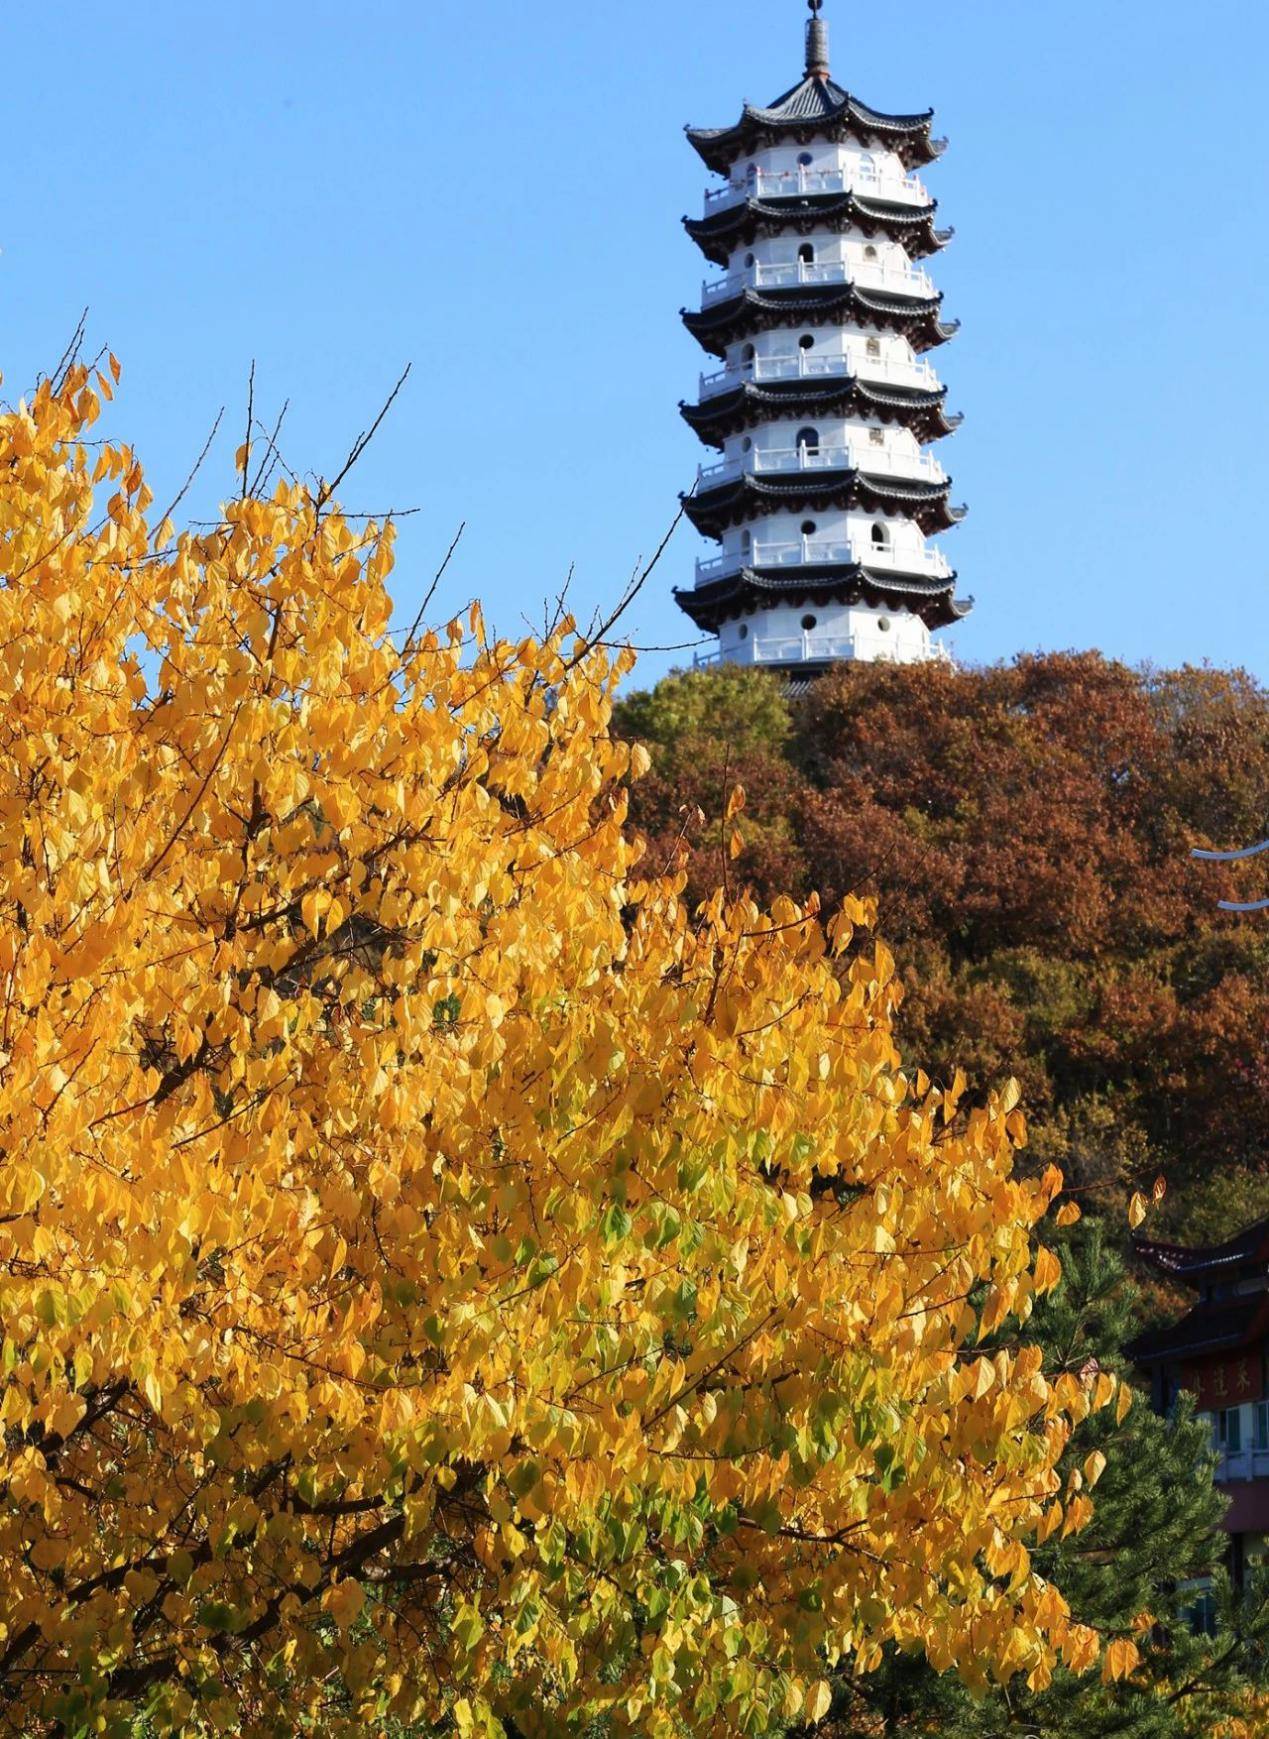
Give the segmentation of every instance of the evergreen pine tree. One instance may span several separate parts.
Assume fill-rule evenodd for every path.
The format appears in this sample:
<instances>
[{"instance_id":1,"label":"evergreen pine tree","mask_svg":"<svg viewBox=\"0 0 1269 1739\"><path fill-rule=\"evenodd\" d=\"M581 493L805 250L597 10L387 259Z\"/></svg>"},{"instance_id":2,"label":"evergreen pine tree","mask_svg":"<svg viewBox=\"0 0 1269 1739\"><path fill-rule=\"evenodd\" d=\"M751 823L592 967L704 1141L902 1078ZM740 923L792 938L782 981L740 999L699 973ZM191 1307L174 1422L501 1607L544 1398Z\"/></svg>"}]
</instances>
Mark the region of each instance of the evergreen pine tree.
<instances>
[{"instance_id":1,"label":"evergreen pine tree","mask_svg":"<svg viewBox=\"0 0 1269 1739\"><path fill-rule=\"evenodd\" d=\"M1226 1501L1212 1483L1215 1464L1208 1431L1185 1398L1170 1419L1159 1418L1141 1394L1122 1424L1109 1412L1092 1416L1076 1433L1065 1457L1064 1476L1101 1450L1107 1465L1095 1492L1096 1518L1083 1533L1046 1543L1034 1553L1035 1568L1063 1591L1077 1617L1107 1638L1129 1636L1141 1650L1142 1664L1130 1679L1110 1684L1060 1671L1047 1691L1032 1694L1021 1683L976 1697L953 1675L936 1675L924 1662L895 1655L871 1678L839 1680L831 1719L814 1731L822 1738L938 1733L942 1739L1215 1739L1223 1733L1257 1739L1269 1732L1269 1701L1260 1717L1248 1713L1269 1691L1269 1576L1257 1572L1236 1597L1223 1570L1227 1539L1220 1527ZM1045 1348L1047 1369L1081 1372L1091 1365L1127 1372L1121 1349L1135 1333L1138 1295L1096 1223L1087 1220L1063 1240L1064 1282L1036 1311L1028 1330ZM1214 1634L1197 1634L1191 1619L1202 1599ZM1154 1624L1140 1629L1143 1613L1153 1616Z\"/></svg>"}]
</instances>

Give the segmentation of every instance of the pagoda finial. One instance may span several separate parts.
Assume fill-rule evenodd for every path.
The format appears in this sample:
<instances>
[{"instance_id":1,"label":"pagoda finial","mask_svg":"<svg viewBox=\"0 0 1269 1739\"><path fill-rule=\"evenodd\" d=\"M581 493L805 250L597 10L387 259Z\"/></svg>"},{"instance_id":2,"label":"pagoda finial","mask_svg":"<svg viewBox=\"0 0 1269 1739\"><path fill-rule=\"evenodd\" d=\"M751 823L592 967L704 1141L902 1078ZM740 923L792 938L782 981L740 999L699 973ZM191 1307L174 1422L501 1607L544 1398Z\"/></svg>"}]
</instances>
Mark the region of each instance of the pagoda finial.
<instances>
[{"instance_id":1,"label":"pagoda finial","mask_svg":"<svg viewBox=\"0 0 1269 1739\"><path fill-rule=\"evenodd\" d=\"M824 0L807 0L812 15L807 25L806 38L806 75L827 79L830 73L829 54L829 28L820 16Z\"/></svg>"}]
</instances>

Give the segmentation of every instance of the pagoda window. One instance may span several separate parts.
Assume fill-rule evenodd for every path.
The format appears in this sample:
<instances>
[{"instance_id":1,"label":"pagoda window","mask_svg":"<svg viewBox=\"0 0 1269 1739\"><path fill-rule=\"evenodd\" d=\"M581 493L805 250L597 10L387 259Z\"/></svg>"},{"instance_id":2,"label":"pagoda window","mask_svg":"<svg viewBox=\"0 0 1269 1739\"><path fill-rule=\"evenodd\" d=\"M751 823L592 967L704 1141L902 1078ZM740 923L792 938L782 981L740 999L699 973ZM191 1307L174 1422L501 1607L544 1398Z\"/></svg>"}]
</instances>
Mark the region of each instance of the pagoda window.
<instances>
[{"instance_id":1,"label":"pagoda window","mask_svg":"<svg viewBox=\"0 0 1269 1739\"><path fill-rule=\"evenodd\" d=\"M745 622L739 625L738 634L738 638L743 641L747 639L749 635L749 626Z\"/></svg>"},{"instance_id":2,"label":"pagoda window","mask_svg":"<svg viewBox=\"0 0 1269 1739\"><path fill-rule=\"evenodd\" d=\"M888 528L883 524L879 522L872 525L871 532L871 541L874 547L880 549L889 547L890 540Z\"/></svg>"},{"instance_id":3,"label":"pagoda window","mask_svg":"<svg viewBox=\"0 0 1269 1739\"><path fill-rule=\"evenodd\" d=\"M803 150L798 157L798 165L804 168L810 167L814 161L812 153Z\"/></svg>"},{"instance_id":4,"label":"pagoda window","mask_svg":"<svg viewBox=\"0 0 1269 1739\"><path fill-rule=\"evenodd\" d=\"M866 245L863 251L863 256L866 261L873 262L879 260L879 255L877 247L871 243Z\"/></svg>"},{"instance_id":5,"label":"pagoda window","mask_svg":"<svg viewBox=\"0 0 1269 1739\"><path fill-rule=\"evenodd\" d=\"M866 346L866 354L871 359L880 359L881 355L881 345L879 340L875 338L868 338Z\"/></svg>"},{"instance_id":6,"label":"pagoda window","mask_svg":"<svg viewBox=\"0 0 1269 1739\"><path fill-rule=\"evenodd\" d=\"M804 351L808 351L814 348L815 342L814 336L810 334L804 334L799 339L799 348Z\"/></svg>"},{"instance_id":7,"label":"pagoda window","mask_svg":"<svg viewBox=\"0 0 1269 1739\"><path fill-rule=\"evenodd\" d=\"M741 554L747 557L751 554L753 541L751 532L747 529L742 532L741 541Z\"/></svg>"},{"instance_id":8,"label":"pagoda window","mask_svg":"<svg viewBox=\"0 0 1269 1739\"><path fill-rule=\"evenodd\" d=\"M812 520L807 520L802 523L800 528L802 536L809 538L814 537L819 529L817 523Z\"/></svg>"},{"instance_id":9,"label":"pagoda window","mask_svg":"<svg viewBox=\"0 0 1269 1739\"><path fill-rule=\"evenodd\" d=\"M748 366L754 363L756 356L756 347L751 343L747 343L743 346L741 358L743 365Z\"/></svg>"},{"instance_id":10,"label":"pagoda window","mask_svg":"<svg viewBox=\"0 0 1269 1739\"><path fill-rule=\"evenodd\" d=\"M880 447L885 445L885 434L883 429L879 428L869 428L869 438L872 445Z\"/></svg>"},{"instance_id":11,"label":"pagoda window","mask_svg":"<svg viewBox=\"0 0 1269 1739\"><path fill-rule=\"evenodd\" d=\"M820 436L817 429L808 427L799 430L796 440L796 444L800 452L804 454L818 452L820 445Z\"/></svg>"},{"instance_id":12,"label":"pagoda window","mask_svg":"<svg viewBox=\"0 0 1269 1739\"><path fill-rule=\"evenodd\" d=\"M798 254L799 261L806 264L811 264L815 262L815 247L810 243L804 243L799 247Z\"/></svg>"},{"instance_id":13,"label":"pagoda window","mask_svg":"<svg viewBox=\"0 0 1269 1739\"><path fill-rule=\"evenodd\" d=\"M756 263L756 257L753 251L746 253L744 263L746 268L752 268Z\"/></svg>"},{"instance_id":14,"label":"pagoda window","mask_svg":"<svg viewBox=\"0 0 1269 1739\"><path fill-rule=\"evenodd\" d=\"M812 632L818 625L818 620L816 616L812 614L807 614L801 620L801 627L804 632Z\"/></svg>"}]
</instances>

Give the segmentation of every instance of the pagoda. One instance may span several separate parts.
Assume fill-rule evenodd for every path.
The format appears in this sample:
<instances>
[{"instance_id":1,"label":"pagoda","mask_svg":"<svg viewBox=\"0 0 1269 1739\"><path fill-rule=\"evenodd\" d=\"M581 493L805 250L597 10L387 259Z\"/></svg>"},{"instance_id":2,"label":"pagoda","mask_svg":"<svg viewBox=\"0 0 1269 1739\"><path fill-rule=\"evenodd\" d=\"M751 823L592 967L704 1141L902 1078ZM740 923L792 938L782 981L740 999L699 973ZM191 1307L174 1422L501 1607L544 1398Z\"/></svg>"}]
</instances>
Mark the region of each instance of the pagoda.
<instances>
[{"instance_id":1,"label":"pagoda","mask_svg":"<svg viewBox=\"0 0 1269 1739\"><path fill-rule=\"evenodd\" d=\"M933 635L969 611L956 597L956 574L931 538L957 524L965 510L950 504L950 478L929 448L958 426L930 357L956 330L922 261L942 250L952 234L936 225L936 206L916 173L941 155L945 143L931 137L932 112L890 116L866 107L831 78L822 0L810 0L805 77L767 109L748 106L731 128L688 129L689 141L722 183L706 192L703 218L683 220L688 233L722 275L705 282L700 310L683 311L685 325L719 366L702 377L698 401L680 407L687 422L719 458L701 470L684 508L698 530L721 547L716 557L698 562L695 587L676 591L677 601L700 629L719 638L715 658L809 676L841 660L920 662L950 657Z\"/></svg>"}]
</instances>

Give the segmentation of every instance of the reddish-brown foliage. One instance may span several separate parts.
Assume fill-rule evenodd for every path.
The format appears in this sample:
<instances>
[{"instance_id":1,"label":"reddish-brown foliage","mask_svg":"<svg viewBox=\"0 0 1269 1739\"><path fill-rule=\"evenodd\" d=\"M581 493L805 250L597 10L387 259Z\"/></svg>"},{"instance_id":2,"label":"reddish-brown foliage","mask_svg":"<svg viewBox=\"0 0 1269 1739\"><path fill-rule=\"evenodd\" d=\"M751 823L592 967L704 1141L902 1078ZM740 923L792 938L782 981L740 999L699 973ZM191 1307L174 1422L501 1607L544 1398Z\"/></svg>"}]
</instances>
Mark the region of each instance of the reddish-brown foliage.
<instances>
[{"instance_id":1,"label":"reddish-brown foliage","mask_svg":"<svg viewBox=\"0 0 1269 1739\"><path fill-rule=\"evenodd\" d=\"M730 785L746 786L745 851L730 872L759 886L820 893L827 911L849 891L875 893L910 987L904 1019L911 1044L925 1055L971 1068L981 1084L1013 1071L1023 1084L1039 1154L1063 1161L1076 1182L1095 1184L1157 1165L1177 1180L1203 1178L1215 1167L1260 1167L1269 1153L1269 923L1220 914L1218 900L1264 893L1264 866L1227 869L1194 863L1190 847L1249 843L1269 829L1269 695L1244 673L1208 670L1136 671L1089 653L1029 657L989 670L847 666L820 681L806 698L785 702L771 677L731 671L675 677L625 704L624 728L650 743L655 773L636 794L636 819L658 855L686 840L693 884L704 892L719 879L724 843L720 819Z\"/></svg>"}]
</instances>

